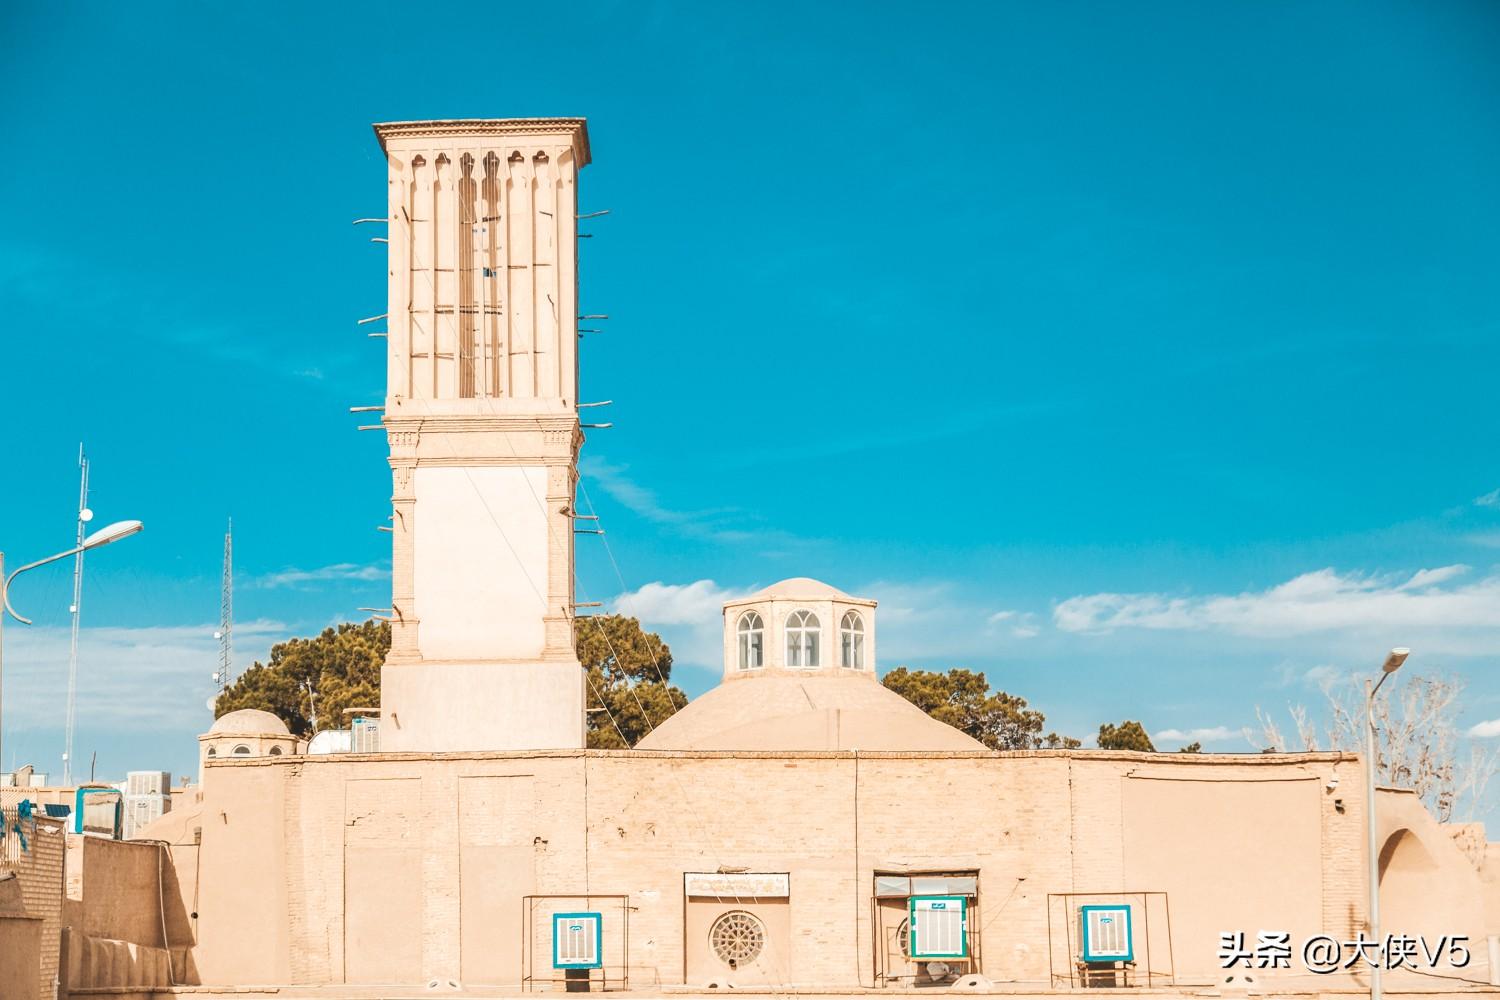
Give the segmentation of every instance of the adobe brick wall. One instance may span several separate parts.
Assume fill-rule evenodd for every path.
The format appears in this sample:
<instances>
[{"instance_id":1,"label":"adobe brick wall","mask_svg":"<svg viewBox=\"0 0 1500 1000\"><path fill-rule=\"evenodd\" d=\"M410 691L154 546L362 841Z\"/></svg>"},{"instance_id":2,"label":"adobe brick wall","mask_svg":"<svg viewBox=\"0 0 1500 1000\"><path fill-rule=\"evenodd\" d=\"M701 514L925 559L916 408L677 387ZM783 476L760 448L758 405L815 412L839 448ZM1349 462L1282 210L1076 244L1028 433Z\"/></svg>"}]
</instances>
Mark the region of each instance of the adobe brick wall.
<instances>
[{"instance_id":1,"label":"adobe brick wall","mask_svg":"<svg viewBox=\"0 0 1500 1000\"><path fill-rule=\"evenodd\" d=\"M1162 886L1130 884L1135 872L1157 872L1176 883L1172 906L1198 915L1193 926L1172 926L1179 975L1210 972L1219 930L1262 930L1233 923L1282 899L1295 900L1323 932L1348 935L1363 917L1362 824L1358 759L1350 755L1153 755L1096 751L1005 753L794 753L557 751L509 754L372 755L214 762L204 808L198 964L205 983L419 982L433 978L515 982L519 975L519 898L527 893L626 893L632 898L630 972L639 984L680 982L684 974L682 873L726 869L791 873L789 978L796 984L874 985L870 892L874 870L978 869L982 880L977 914L986 974L1001 981L1045 983L1050 975L1048 893L1154 891ZM1196 829L1221 829L1233 857L1197 849ZM547 929L535 928L539 957Z\"/></svg>"},{"instance_id":2,"label":"adobe brick wall","mask_svg":"<svg viewBox=\"0 0 1500 1000\"><path fill-rule=\"evenodd\" d=\"M63 821L42 817L36 820L34 828L23 824L28 850L20 851L13 832L7 830L7 860L0 862L0 868L15 872L21 884L22 897L27 915L41 918L41 960L38 972L40 997L52 997L58 973L64 899L65 835Z\"/></svg>"}]
</instances>

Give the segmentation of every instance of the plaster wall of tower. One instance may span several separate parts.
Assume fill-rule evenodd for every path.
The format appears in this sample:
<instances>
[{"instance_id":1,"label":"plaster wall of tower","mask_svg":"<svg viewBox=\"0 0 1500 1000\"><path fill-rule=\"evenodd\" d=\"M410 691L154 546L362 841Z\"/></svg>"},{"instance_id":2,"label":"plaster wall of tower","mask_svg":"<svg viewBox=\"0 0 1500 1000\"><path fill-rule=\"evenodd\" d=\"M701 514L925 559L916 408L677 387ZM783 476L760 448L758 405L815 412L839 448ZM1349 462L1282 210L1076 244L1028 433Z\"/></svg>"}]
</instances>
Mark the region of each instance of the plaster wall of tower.
<instances>
[{"instance_id":1,"label":"plaster wall of tower","mask_svg":"<svg viewBox=\"0 0 1500 1000\"><path fill-rule=\"evenodd\" d=\"M573 502L580 435L577 414L576 174L588 161L587 133L580 118L393 123L375 127L388 158L389 214L388 383L385 414L393 476L393 645L382 675L382 748L394 750L491 750L569 748L583 745L583 676L573 647Z\"/></svg>"}]
</instances>

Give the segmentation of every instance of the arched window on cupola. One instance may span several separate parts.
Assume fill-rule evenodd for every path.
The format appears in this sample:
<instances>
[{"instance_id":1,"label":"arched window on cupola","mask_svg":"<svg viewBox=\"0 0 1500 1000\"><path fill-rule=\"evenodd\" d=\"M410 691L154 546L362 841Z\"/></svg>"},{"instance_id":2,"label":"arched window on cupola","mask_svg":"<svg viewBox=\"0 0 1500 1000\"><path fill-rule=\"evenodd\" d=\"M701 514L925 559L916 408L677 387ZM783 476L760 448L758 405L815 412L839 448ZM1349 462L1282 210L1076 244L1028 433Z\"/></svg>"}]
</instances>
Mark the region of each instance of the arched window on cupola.
<instances>
[{"instance_id":1,"label":"arched window on cupola","mask_svg":"<svg viewBox=\"0 0 1500 1000\"><path fill-rule=\"evenodd\" d=\"M853 669L863 669L865 664L864 655L865 628L862 618L857 612L850 610L843 615L840 625L841 653L841 667Z\"/></svg>"},{"instance_id":2,"label":"arched window on cupola","mask_svg":"<svg viewBox=\"0 0 1500 1000\"><path fill-rule=\"evenodd\" d=\"M754 611L745 613L738 621L738 666L740 670L758 669L764 665L763 646L763 624L761 616Z\"/></svg>"},{"instance_id":3,"label":"arched window on cupola","mask_svg":"<svg viewBox=\"0 0 1500 1000\"><path fill-rule=\"evenodd\" d=\"M820 624L818 618L809 610L799 610L793 612L787 620L786 632L787 644L786 666L791 667L816 667L820 666L819 647Z\"/></svg>"}]
</instances>

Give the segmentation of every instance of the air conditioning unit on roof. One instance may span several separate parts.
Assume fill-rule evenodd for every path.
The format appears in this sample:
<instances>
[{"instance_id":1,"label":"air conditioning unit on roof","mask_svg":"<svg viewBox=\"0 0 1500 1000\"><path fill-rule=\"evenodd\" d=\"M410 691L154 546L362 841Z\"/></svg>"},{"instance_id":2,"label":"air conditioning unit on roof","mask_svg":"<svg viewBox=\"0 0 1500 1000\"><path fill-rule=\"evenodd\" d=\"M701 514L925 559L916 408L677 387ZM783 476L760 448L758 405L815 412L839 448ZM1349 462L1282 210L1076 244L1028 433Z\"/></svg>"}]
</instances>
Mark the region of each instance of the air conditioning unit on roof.
<instances>
[{"instance_id":1,"label":"air conditioning unit on roof","mask_svg":"<svg viewBox=\"0 0 1500 1000\"><path fill-rule=\"evenodd\" d=\"M1079 908L1083 949L1081 957L1084 962L1133 962L1133 945L1131 923L1131 906L1123 904L1086 905Z\"/></svg>"},{"instance_id":2,"label":"air conditioning unit on roof","mask_svg":"<svg viewBox=\"0 0 1500 1000\"><path fill-rule=\"evenodd\" d=\"M553 914L553 967L559 969L593 969L602 967L602 915L597 912Z\"/></svg>"},{"instance_id":3,"label":"air conditioning unit on roof","mask_svg":"<svg viewBox=\"0 0 1500 1000\"><path fill-rule=\"evenodd\" d=\"M967 899L962 895L945 895L941 896L911 896L908 905L908 951L911 958L919 961L937 959L956 959L967 958L969 953L967 935Z\"/></svg>"}]
</instances>

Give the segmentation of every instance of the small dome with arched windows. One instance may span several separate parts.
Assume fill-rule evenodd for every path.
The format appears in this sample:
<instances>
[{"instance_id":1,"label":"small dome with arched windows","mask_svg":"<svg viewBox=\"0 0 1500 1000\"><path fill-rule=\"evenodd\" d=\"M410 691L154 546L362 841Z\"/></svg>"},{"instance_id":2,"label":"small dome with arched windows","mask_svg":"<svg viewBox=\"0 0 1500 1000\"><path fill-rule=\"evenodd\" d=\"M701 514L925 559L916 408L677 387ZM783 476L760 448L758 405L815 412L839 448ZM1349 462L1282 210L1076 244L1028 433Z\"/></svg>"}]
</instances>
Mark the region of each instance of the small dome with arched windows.
<instances>
[{"instance_id":1,"label":"small dome with arched windows","mask_svg":"<svg viewBox=\"0 0 1500 1000\"><path fill-rule=\"evenodd\" d=\"M255 709L241 709L225 713L215 721L208 731L199 736L201 762L267 757L285 757L300 753L299 743L285 722L273 713Z\"/></svg>"},{"instance_id":2,"label":"small dome with arched windows","mask_svg":"<svg viewBox=\"0 0 1500 1000\"><path fill-rule=\"evenodd\" d=\"M636 745L642 749L798 750L862 749L881 750L978 750L983 746L967 735L936 720L878 682L876 672L875 600L855 597L817 580L801 577L784 580L724 605L724 682L663 722Z\"/></svg>"},{"instance_id":3,"label":"small dome with arched windows","mask_svg":"<svg viewBox=\"0 0 1500 1000\"><path fill-rule=\"evenodd\" d=\"M801 677L811 671L874 671L874 644L873 623L876 601L855 597L820 581L803 577L782 580L750 595L725 604L725 678L731 679L783 670L796 670Z\"/></svg>"}]
</instances>

